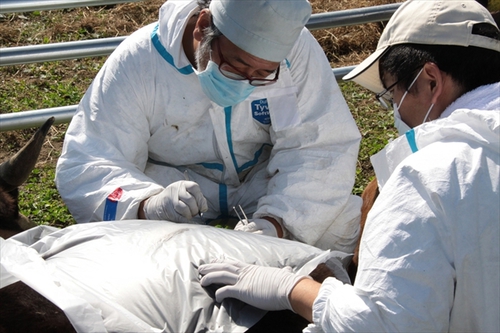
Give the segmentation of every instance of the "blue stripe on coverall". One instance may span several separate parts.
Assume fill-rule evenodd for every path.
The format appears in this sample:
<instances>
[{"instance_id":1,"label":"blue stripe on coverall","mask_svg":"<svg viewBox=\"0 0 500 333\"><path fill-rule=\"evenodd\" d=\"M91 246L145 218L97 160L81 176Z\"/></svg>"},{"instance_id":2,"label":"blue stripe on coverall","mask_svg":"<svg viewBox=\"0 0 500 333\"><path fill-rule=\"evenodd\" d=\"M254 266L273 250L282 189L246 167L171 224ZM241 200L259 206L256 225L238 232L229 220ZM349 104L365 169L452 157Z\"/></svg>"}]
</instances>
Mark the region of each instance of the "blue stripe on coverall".
<instances>
[{"instance_id":1,"label":"blue stripe on coverall","mask_svg":"<svg viewBox=\"0 0 500 333\"><path fill-rule=\"evenodd\" d=\"M118 202L114 200L111 200L107 197L104 209L103 217L103 221L112 221L116 220L116 215Z\"/></svg>"},{"instance_id":2,"label":"blue stripe on coverall","mask_svg":"<svg viewBox=\"0 0 500 333\"><path fill-rule=\"evenodd\" d=\"M254 153L254 159L245 163L240 167L238 166L234 152L231 130L231 117L232 107L229 106L224 108L225 115L226 135L230 154L235 168L238 174L244 170L257 164L259 158L265 146L271 146L268 144L263 144L259 150ZM227 197L227 186L223 184L220 184L219 189L219 204L222 216L228 216Z\"/></svg>"},{"instance_id":3,"label":"blue stripe on coverall","mask_svg":"<svg viewBox=\"0 0 500 333\"><path fill-rule=\"evenodd\" d=\"M159 25L158 23L154 28L152 33L151 36L152 42L155 48L162 57L171 65L175 68L182 74L187 75L193 73L194 71L191 65L188 65L182 68L177 68L174 63L174 60L172 56L165 48L161 43L157 33Z\"/></svg>"},{"instance_id":4,"label":"blue stripe on coverall","mask_svg":"<svg viewBox=\"0 0 500 333\"><path fill-rule=\"evenodd\" d=\"M238 166L234 152L232 139L231 128L231 117L232 107L224 107L225 117L226 133L228 145L231 157L235 168L238 174L244 170L257 164L259 158L265 146L270 146L270 144L262 144L261 148L254 153L254 159L247 162L240 167Z\"/></svg>"},{"instance_id":5,"label":"blue stripe on coverall","mask_svg":"<svg viewBox=\"0 0 500 333\"><path fill-rule=\"evenodd\" d=\"M225 217L229 216L228 202L227 195L227 185L225 184L219 184L219 203L220 215Z\"/></svg>"},{"instance_id":6,"label":"blue stripe on coverall","mask_svg":"<svg viewBox=\"0 0 500 333\"><path fill-rule=\"evenodd\" d=\"M181 168L187 168L187 166L176 166L169 163L164 162L155 160L150 157L148 157L148 162L153 164L166 166L168 167L175 168L180 171L184 170ZM209 169L214 169L218 170L222 172L223 170L223 165L219 163L208 163L204 162L202 163L196 163L197 165L201 165L206 168Z\"/></svg>"},{"instance_id":7,"label":"blue stripe on coverall","mask_svg":"<svg viewBox=\"0 0 500 333\"><path fill-rule=\"evenodd\" d=\"M103 221L109 221L116 220L116 214L119 201L122 196L123 192L122 188L118 187L112 193L107 196L104 209L103 216Z\"/></svg>"},{"instance_id":8,"label":"blue stripe on coverall","mask_svg":"<svg viewBox=\"0 0 500 333\"><path fill-rule=\"evenodd\" d=\"M412 153L414 153L418 151L418 148L416 143L415 132L413 128L405 133L408 143L412 151Z\"/></svg>"}]
</instances>

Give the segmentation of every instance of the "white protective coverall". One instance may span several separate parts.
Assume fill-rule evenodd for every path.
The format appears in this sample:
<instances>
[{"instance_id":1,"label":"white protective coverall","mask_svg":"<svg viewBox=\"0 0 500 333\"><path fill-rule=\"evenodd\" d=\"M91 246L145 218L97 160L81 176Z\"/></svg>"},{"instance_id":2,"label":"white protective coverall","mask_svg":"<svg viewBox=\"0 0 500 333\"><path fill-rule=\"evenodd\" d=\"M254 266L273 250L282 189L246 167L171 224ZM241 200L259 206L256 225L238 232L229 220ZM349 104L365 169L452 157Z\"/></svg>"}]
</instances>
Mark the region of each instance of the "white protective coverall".
<instances>
[{"instance_id":1,"label":"white protective coverall","mask_svg":"<svg viewBox=\"0 0 500 333\"><path fill-rule=\"evenodd\" d=\"M359 231L360 198L351 194L360 139L360 134L347 106L323 51L308 30L304 29L288 57L281 63L279 79L274 85L256 88L246 100L232 107L223 108L210 101L203 92L198 79L182 48L182 38L187 21L197 10L196 1L169 0L160 9L159 22L140 29L121 43L104 65L81 101L68 129L62 154L57 165L56 183L61 195L77 222L136 219L140 202L162 191L165 186L185 178L183 172L187 169L189 179L198 183L208 202L208 210L203 216L208 219L230 216L233 206L241 205L247 213L255 218L266 216L276 217L291 234L291 238L326 249L330 248L348 252L353 250Z\"/></svg>"},{"instance_id":2,"label":"white protective coverall","mask_svg":"<svg viewBox=\"0 0 500 333\"><path fill-rule=\"evenodd\" d=\"M500 332L500 265L500 211L500 92L500 82L478 88L462 96L449 106L438 120L425 123L390 143L372 159L381 191L368 216L360 248L359 267L354 286L344 285L331 278L325 280L313 306L313 318L315 325L311 325L304 331L312 332L361 332Z\"/></svg>"},{"instance_id":3,"label":"white protective coverall","mask_svg":"<svg viewBox=\"0 0 500 333\"><path fill-rule=\"evenodd\" d=\"M342 262L350 257L338 251L325 251L299 242L206 226L174 223L163 221L129 220L79 224L59 230L53 227L41 226L31 229L6 240L0 238L0 289L20 280L48 299L62 310L79 333L102 332L244 332L260 320L268 312L253 307L235 299L228 299L219 304L214 300L216 286L205 288L199 283L198 265L226 257L244 262L276 267L289 266L295 273L308 275L319 263Z\"/></svg>"}]
</instances>

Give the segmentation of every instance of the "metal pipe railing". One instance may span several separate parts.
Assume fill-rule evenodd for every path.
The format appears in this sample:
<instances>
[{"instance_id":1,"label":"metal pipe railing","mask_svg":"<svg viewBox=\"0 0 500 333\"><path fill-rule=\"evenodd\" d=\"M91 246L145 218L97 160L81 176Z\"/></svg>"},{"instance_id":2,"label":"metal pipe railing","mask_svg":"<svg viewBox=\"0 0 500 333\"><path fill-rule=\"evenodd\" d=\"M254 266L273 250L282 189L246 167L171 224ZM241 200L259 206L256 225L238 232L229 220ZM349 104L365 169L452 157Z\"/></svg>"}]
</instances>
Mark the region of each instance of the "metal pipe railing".
<instances>
[{"instance_id":1,"label":"metal pipe railing","mask_svg":"<svg viewBox=\"0 0 500 333\"><path fill-rule=\"evenodd\" d=\"M0 49L0 66L14 65L30 63L74 59L86 57L109 55L126 37L114 37L81 41L14 47ZM308 29L313 30L330 28L349 25L353 25L388 20L401 3L347 10L317 14L313 14L306 26Z\"/></svg>"},{"instance_id":2,"label":"metal pipe railing","mask_svg":"<svg viewBox=\"0 0 500 333\"><path fill-rule=\"evenodd\" d=\"M396 3L392 4L389 4L353 9L330 12L325 13L313 14L306 25L309 30L313 30L331 28L344 26L364 24L366 23L375 22L388 21L392 15L399 7L403 3Z\"/></svg>"},{"instance_id":3,"label":"metal pipe railing","mask_svg":"<svg viewBox=\"0 0 500 333\"><path fill-rule=\"evenodd\" d=\"M99 6L142 1L143 0L30 0L2 0L0 6L0 14L10 13L29 12L39 10L48 10L61 9L92 6Z\"/></svg>"},{"instance_id":4,"label":"metal pipe railing","mask_svg":"<svg viewBox=\"0 0 500 333\"><path fill-rule=\"evenodd\" d=\"M0 66L16 65L23 64L64 60L98 56L105 56L111 54L114 50L126 37L113 37L109 38L104 38L79 41L25 46L0 49Z\"/></svg>"},{"instance_id":5,"label":"metal pipe railing","mask_svg":"<svg viewBox=\"0 0 500 333\"><path fill-rule=\"evenodd\" d=\"M16 130L35 127L39 127L44 124L47 119L51 117L55 117L55 121L54 124L66 123L70 122L76 110L77 105L67 106L27 111L25 111L12 113L0 114L0 132L5 131Z\"/></svg>"}]
</instances>

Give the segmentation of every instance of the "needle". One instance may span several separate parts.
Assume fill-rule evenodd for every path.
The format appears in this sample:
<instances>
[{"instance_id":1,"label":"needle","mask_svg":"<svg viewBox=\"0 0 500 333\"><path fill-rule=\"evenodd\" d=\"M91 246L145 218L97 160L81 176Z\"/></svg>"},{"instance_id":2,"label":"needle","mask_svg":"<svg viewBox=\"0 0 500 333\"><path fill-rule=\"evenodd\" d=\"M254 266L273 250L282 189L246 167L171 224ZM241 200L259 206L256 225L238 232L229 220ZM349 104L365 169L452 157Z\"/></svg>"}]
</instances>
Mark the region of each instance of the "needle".
<instances>
[{"instance_id":1,"label":"needle","mask_svg":"<svg viewBox=\"0 0 500 333\"><path fill-rule=\"evenodd\" d=\"M248 223L248 220L246 215L244 211L241 206L242 205L238 205L239 208L244 217L244 219L242 219L237 210L235 206L233 206L233 210L234 210L239 220L245 225L249 224Z\"/></svg>"},{"instance_id":2,"label":"needle","mask_svg":"<svg viewBox=\"0 0 500 333\"><path fill-rule=\"evenodd\" d=\"M242 207L241 206L240 204L239 207L241 211L241 213L242 213L244 217L246 222L248 222L248 219Z\"/></svg>"}]
</instances>

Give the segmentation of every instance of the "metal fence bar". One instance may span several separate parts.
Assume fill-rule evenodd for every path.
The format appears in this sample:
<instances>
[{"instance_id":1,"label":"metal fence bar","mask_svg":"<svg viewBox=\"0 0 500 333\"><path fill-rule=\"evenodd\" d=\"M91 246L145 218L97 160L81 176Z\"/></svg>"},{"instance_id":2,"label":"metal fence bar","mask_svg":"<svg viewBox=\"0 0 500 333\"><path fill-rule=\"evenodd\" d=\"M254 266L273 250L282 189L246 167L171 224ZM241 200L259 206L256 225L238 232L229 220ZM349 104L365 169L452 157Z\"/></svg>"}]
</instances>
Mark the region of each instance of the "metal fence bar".
<instances>
[{"instance_id":1,"label":"metal fence bar","mask_svg":"<svg viewBox=\"0 0 500 333\"><path fill-rule=\"evenodd\" d=\"M0 114L0 132L4 131L17 130L41 126L49 117L54 116L55 118L55 124L64 123L69 123L71 120L76 110L77 104L68 106L35 110L18 112L14 113ZM337 81L340 82L345 75L355 68L355 66L348 66L344 67L331 69Z\"/></svg>"},{"instance_id":2,"label":"metal fence bar","mask_svg":"<svg viewBox=\"0 0 500 333\"><path fill-rule=\"evenodd\" d=\"M72 59L87 57L109 55L126 37L115 37L81 41L26 46L6 48L0 49L0 66ZM315 30L349 25L353 25L388 20L390 17L402 3L368 7L364 8L317 14L313 14L306 26L311 30Z\"/></svg>"},{"instance_id":3,"label":"metal fence bar","mask_svg":"<svg viewBox=\"0 0 500 333\"><path fill-rule=\"evenodd\" d=\"M0 49L0 66L14 65L63 60L74 59L97 56L105 56L111 54L114 50L126 37L112 37L110 38L105 38L80 41L57 43L6 48Z\"/></svg>"},{"instance_id":4,"label":"metal fence bar","mask_svg":"<svg viewBox=\"0 0 500 333\"><path fill-rule=\"evenodd\" d=\"M380 5L354 9L344 10L332 12L313 14L306 25L309 30L313 30L338 27L345 26L363 24L373 22L388 21L392 15L399 7L403 3L393 3L395 4Z\"/></svg>"},{"instance_id":5,"label":"metal fence bar","mask_svg":"<svg viewBox=\"0 0 500 333\"><path fill-rule=\"evenodd\" d=\"M92 6L99 6L142 1L143 0L30 0L2 0L0 6L0 14L9 13L28 12L35 11L61 9Z\"/></svg>"},{"instance_id":6,"label":"metal fence bar","mask_svg":"<svg viewBox=\"0 0 500 333\"><path fill-rule=\"evenodd\" d=\"M76 110L77 105L70 105L61 107L42 109L29 111L25 111L12 113L0 114L0 132L13 130L17 130L40 126L50 117L54 116L55 120L54 124L66 123L70 122Z\"/></svg>"},{"instance_id":7,"label":"metal fence bar","mask_svg":"<svg viewBox=\"0 0 500 333\"><path fill-rule=\"evenodd\" d=\"M333 68L332 70L337 82L341 82L343 77L346 75L356 67L357 66L345 66L347 67Z\"/></svg>"}]
</instances>

